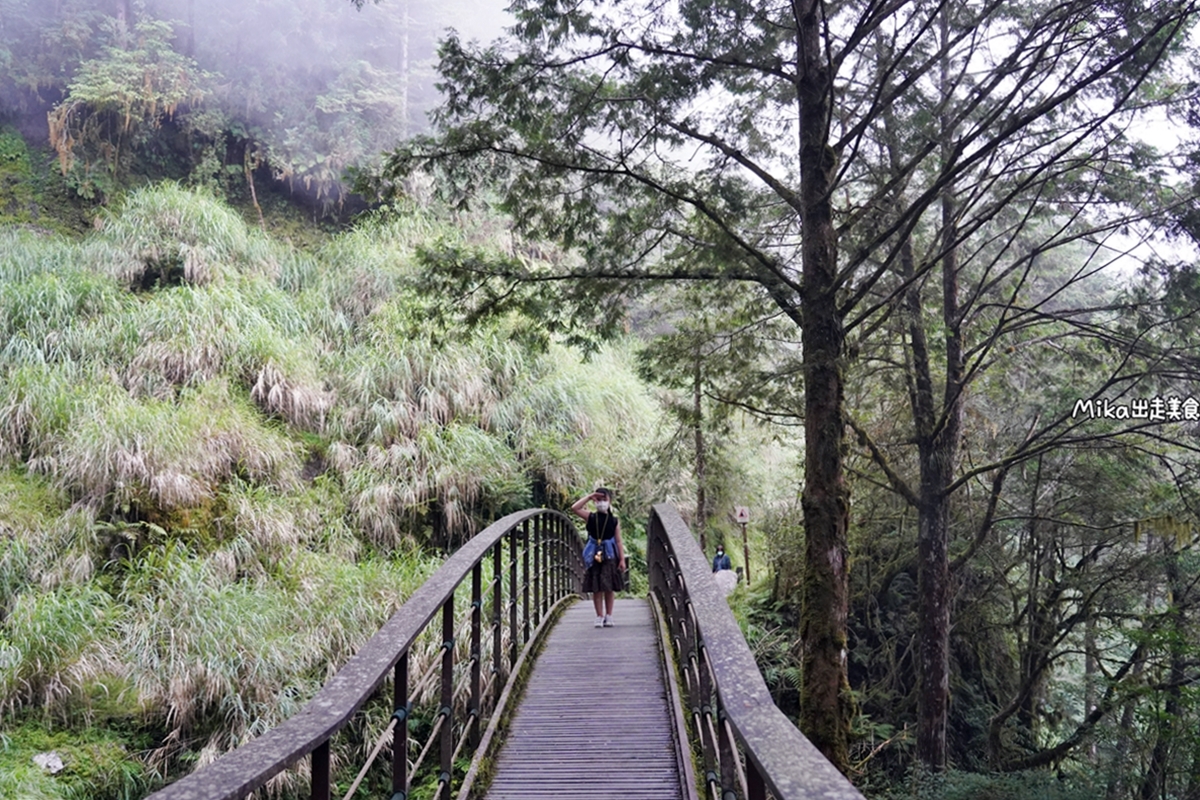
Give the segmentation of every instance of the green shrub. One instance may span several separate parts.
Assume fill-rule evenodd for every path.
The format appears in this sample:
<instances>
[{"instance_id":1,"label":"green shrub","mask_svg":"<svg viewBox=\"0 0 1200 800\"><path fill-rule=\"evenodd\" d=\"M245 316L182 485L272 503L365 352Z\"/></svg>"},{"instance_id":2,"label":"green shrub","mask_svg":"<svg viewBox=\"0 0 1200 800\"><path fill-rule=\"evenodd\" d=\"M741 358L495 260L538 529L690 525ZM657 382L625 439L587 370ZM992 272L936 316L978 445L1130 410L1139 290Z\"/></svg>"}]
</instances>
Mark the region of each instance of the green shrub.
<instances>
[{"instance_id":1,"label":"green shrub","mask_svg":"<svg viewBox=\"0 0 1200 800\"><path fill-rule=\"evenodd\" d=\"M6 373L0 370L0 455L0 460L26 460L31 469L49 474L54 472L53 452L61 437L69 428L75 416L88 400L94 401L103 391L87 384L80 368L75 363L55 364L35 363L16 367Z\"/></svg>"},{"instance_id":2,"label":"green shrub","mask_svg":"<svg viewBox=\"0 0 1200 800\"><path fill-rule=\"evenodd\" d=\"M77 261L77 251L75 245L59 237L44 236L18 227L0 227L0 284L19 283L39 274L55 272L62 263Z\"/></svg>"},{"instance_id":3,"label":"green shrub","mask_svg":"<svg viewBox=\"0 0 1200 800\"><path fill-rule=\"evenodd\" d=\"M72 346L80 331L92 321L118 311L127 300L114 281L91 271L80 263L78 248L63 240L0 230L0 343L0 369L71 360L75 355Z\"/></svg>"},{"instance_id":4,"label":"green shrub","mask_svg":"<svg viewBox=\"0 0 1200 800\"><path fill-rule=\"evenodd\" d=\"M998 774L973 773L951 770L942 775L908 779L905 786L891 787L878 793L871 792L868 796L876 800L1024 800L1094 800L1103 790L1082 776L1057 775L1047 771L1032 771Z\"/></svg>"},{"instance_id":5,"label":"green shrub","mask_svg":"<svg viewBox=\"0 0 1200 800\"><path fill-rule=\"evenodd\" d=\"M23 168L28 171L29 160L28 153L24 140L15 129L7 126L0 128L0 169L11 170L17 173Z\"/></svg>"},{"instance_id":6,"label":"green shrub","mask_svg":"<svg viewBox=\"0 0 1200 800\"><path fill-rule=\"evenodd\" d=\"M31 583L39 579L46 562L63 556L47 541L47 531L53 530L55 522L64 509L63 498L40 477L17 471L0 470L0 622L6 618L16 597Z\"/></svg>"},{"instance_id":7,"label":"green shrub","mask_svg":"<svg viewBox=\"0 0 1200 800\"><path fill-rule=\"evenodd\" d=\"M32 185L33 170L25 142L16 129L3 125L0 129L0 224L9 222L30 223L36 220L36 207ZM0 254L6 249L0 240Z\"/></svg>"},{"instance_id":8,"label":"green shrub","mask_svg":"<svg viewBox=\"0 0 1200 800\"><path fill-rule=\"evenodd\" d=\"M527 504L534 480L560 497L597 482L616 483L637 468L646 431L653 430L658 415L620 348L601 352L587 365L565 347L529 348L521 319L502 320L466 331L430 325L429 302L412 289L413 251L432 236L462 236L449 221L422 214L374 222L336 238L317 254L299 254L272 243L211 198L168 185L134 192L84 244L0 230L0 290L0 562L0 708L83 731L88 723L112 723L153 768L173 776L210 761L294 713L440 563L419 549L430 541L450 547L506 509ZM37 797L44 776L20 770L9 793ZM419 673L436 658L436 629L414 651L412 670ZM334 758L352 761L363 744L351 730ZM382 728L390 710L369 708L361 732ZM132 775L145 775L141 761L116 751ZM273 788L286 789L302 779L289 771ZM56 778L47 796L69 796Z\"/></svg>"},{"instance_id":9,"label":"green shrub","mask_svg":"<svg viewBox=\"0 0 1200 800\"><path fill-rule=\"evenodd\" d=\"M132 682L151 719L159 720L167 732L151 761L165 764L176 750L172 742L195 738L201 764L269 729L295 713L441 563L437 559L413 557L393 560L369 559L357 564L338 561L322 553L299 551L281 560L272 574L238 581L216 562L198 560L190 549L175 542L144 549L132 562L121 586L119 600L128 611L121 619L120 642ZM433 644L412 662L422 667L436 657Z\"/></svg>"}]
</instances>

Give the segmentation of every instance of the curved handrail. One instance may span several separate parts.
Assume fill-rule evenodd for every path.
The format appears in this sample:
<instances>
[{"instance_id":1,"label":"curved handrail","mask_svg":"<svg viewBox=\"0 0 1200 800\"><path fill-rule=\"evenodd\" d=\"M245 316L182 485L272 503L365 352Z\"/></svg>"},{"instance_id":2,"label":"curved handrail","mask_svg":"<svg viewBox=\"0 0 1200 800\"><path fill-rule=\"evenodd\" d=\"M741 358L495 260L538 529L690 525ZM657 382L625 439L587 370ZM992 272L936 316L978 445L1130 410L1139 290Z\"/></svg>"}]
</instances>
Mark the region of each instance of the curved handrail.
<instances>
[{"instance_id":1,"label":"curved handrail","mask_svg":"<svg viewBox=\"0 0 1200 800\"><path fill-rule=\"evenodd\" d=\"M473 585L473 693L478 698L480 587L481 566L490 551L494 557L494 573L500 573L505 539L508 534L510 590L509 609L510 636L509 667L517 660L518 622L517 571L519 560L524 564L523 636L528 645L533 617L530 611L530 552L534 560L534 612L539 620L557 598L579 591L582 577L581 540L570 518L560 512L543 509L529 509L507 515L480 532L454 554L418 588L369 641L365 643L298 713L268 732L151 795L150 800L233 800L246 796L307 755L313 754L313 798L329 798L329 740L393 673L396 679L396 712L392 718L402 727L407 715L407 654L414 643L441 609L445 636L443 691L443 713L449 716L453 693L444 674L452 669L454 594L469 575ZM494 594L494 626L502 625L500 594ZM396 791L402 798L407 792L402 768ZM501 660L500 639L495 637L496 660ZM472 723L478 725L478 707L471 711ZM525 545L518 560L517 544ZM534 527L531 547L530 522Z\"/></svg>"},{"instance_id":2,"label":"curved handrail","mask_svg":"<svg viewBox=\"0 0 1200 800\"><path fill-rule=\"evenodd\" d=\"M651 587L669 617L673 642L686 679L685 700L705 760L705 782L723 800L739 796L759 800L768 788L777 800L862 800L862 795L811 743L774 704L757 665L700 548L676 509L667 503L653 506L648 532L647 557ZM738 776L739 760L733 752L734 745L746 756L745 776Z\"/></svg>"}]
</instances>

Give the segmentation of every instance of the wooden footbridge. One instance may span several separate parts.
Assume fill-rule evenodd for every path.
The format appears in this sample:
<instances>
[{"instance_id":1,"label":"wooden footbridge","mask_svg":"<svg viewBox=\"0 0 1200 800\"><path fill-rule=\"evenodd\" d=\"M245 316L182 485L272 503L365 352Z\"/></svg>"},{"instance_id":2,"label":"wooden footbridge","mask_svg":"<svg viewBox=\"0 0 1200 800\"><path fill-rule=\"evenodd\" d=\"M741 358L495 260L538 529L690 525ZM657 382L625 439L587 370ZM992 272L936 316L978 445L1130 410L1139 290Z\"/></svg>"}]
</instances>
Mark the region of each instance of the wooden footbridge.
<instances>
[{"instance_id":1,"label":"wooden footbridge","mask_svg":"<svg viewBox=\"0 0 1200 800\"><path fill-rule=\"evenodd\" d=\"M648 599L619 599L612 628L594 628L591 603L581 602L582 542L570 517L544 509L516 512L494 523L457 551L297 714L278 727L150 796L155 800L227 800L257 796L291 768L307 774L313 800L376 796L399 800L542 800L766 800L861 800L861 795L774 706L755 662L697 544L673 506L654 506L648 529L647 563L651 589ZM330 744L334 736L362 735L364 715L384 696L391 697L392 717L363 746L361 763L333 763Z\"/></svg>"}]
</instances>

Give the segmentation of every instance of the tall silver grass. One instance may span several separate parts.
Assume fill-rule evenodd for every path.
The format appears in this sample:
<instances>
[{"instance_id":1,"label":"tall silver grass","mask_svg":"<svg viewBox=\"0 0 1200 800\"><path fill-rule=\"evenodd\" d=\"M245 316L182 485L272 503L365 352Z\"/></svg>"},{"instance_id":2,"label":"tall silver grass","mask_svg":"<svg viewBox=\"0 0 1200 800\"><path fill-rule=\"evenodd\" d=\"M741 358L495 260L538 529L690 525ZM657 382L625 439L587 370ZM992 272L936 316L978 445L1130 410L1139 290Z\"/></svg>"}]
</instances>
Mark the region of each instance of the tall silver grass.
<instances>
[{"instance_id":1,"label":"tall silver grass","mask_svg":"<svg viewBox=\"0 0 1200 800\"><path fill-rule=\"evenodd\" d=\"M425 213L376 219L333 239L316 253L302 253L273 242L213 199L170 184L136 191L83 243L0 230L0 490L0 557L0 710L64 718L90 714L96 692L109 691L112 704L168 730L149 761L165 770L213 759L294 713L437 566L420 548L432 536L449 545L470 535L502 508L527 500L533 478L564 497L594 485L629 481L658 421L653 400L628 368L629 352L613 347L586 363L556 344L541 354L519 347L508 319L442 341L428 329L428 301L413 290L417 247L438 240L512 250L505 225L478 215L450 221ZM413 652L415 674L434 661L439 642L432 637ZM274 781L267 794L292 792L304 777L292 771ZM39 497L38 513L12 514L19 497ZM148 284L149 273L177 268L180 280ZM357 758L345 743L334 759ZM369 712L364 727L387 724Z\"/></svg>"}]
</instances>

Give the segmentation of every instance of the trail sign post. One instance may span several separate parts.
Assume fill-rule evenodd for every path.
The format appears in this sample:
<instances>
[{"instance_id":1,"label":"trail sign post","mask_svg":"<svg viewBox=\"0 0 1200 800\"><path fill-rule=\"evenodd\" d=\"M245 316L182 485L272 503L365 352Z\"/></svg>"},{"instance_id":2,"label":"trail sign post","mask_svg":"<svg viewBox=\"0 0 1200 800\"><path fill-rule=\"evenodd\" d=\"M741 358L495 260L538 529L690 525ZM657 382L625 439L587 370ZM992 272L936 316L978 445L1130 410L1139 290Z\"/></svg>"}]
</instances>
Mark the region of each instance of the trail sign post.
<instances>
[{"instance_id":1,"label":"trail sign post","mask_svg":"<svg viewBox=\"0 0 1200 800\"><path fill-rule=\"evenodd\" d=\"M745 572L747 584L751 581L750 561L747 536L747 525L749 521L749 511L747 507L741 506L735 506L735 520L742 528L743 550Z\"/></svg>"}]
</instances>

